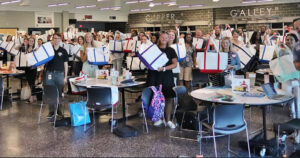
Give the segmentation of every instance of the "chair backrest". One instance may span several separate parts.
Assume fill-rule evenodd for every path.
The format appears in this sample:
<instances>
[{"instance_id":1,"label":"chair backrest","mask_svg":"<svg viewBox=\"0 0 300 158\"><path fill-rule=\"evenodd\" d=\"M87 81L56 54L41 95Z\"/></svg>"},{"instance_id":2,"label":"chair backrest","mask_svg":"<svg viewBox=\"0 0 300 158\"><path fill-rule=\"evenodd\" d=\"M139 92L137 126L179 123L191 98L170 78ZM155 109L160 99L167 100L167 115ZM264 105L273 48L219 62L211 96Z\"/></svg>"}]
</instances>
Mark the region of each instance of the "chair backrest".
<instances>
[{"instance_id":1,"label":"chair backrest","mask_svg":"<svg viewBox=\"0 0 300 158\"><path fill-rule=\"evenodd\" d=\"M199 71L201 70L198 69L193 69L192 72L192 76L193 76L192 80L192 84L195 85L196 85L201 82L205 82L208 83L209 81L208 74L205 74Z\"/></svg>"},{"instance_id":2,"label":"chair backrest","mask_svg":"<svg viewBox=\"0 0 300 158\"><path fill-rule=\"evenodd\" d=\"M185 86L177 86L173 88L173 92L174 91L176 95L176 99L175 100L180 107L180 109L187 111L191 110L195 110L197 109L197 105L191 96L189 95Z\"/></svg>"},{"instance_id":3,"label":"chair backrest","mask_svg":"<svg viewBox=\"0 0 300 158\"><path fill-rule=\"evenodd\" d=\"M242 104L238 104L236 105L216 105L214 109L214 128L220 128L218 129L226 128L230 128L239 127L245 125L244 118L244 105Z\"/></svg>"},{"instance_id":4,"label":"chair backrest","mask_svg":"<svg viewBox=\"0 0 300 158\"><path fill-rule=\"evenodd\" d=\"M43 85L43 103L46 104L53 105L58 103L59 101L59 93L57 87L53 85Z\"/></svg>"},{"instance_id":5,"label":"chair backrest","mask_svg":"<svg viewBox=\"0 0 300 158\"><path fill-rule=\"evenodd\" d=\"M152 100L153 94L153 92L151 88L147 87L143 89L141 98L143 103L147 105L148 107L150 105Z\"/></svg>"},{"instance_id":6,"label":"chair backrest","mask_svg":"<svg viewBox=\"0 0 300 158\"><path fill-rule=\"evenodd\" d=\"M88 107L99 108L108 108L112 107L112 99L111 88L109 87L91 87L87 88L87 105Z\"/></svg>"}]
</instances>

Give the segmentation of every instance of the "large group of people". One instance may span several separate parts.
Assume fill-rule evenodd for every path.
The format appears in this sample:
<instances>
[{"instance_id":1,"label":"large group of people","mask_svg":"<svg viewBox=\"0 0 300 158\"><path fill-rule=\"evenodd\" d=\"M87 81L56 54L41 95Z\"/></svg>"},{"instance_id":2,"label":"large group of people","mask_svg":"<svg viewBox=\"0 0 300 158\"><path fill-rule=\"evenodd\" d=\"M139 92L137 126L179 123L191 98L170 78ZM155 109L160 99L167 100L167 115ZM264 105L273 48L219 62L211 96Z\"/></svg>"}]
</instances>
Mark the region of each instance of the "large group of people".
<instances>
[{"instance_id":1,"label":"large group of people","mask_svg":"<svg viewBox=\"0 0 300 158\"><path fill-rule=\"evenodd\" d=\"M151 42L157 45L160 50L166 53L168 60L167 64L155 71L151 70L145 71L147 75L147 86L154 86L162 85L162 91L166 99L165 113L167 124L170 128L176 128L175 124L171 120L171 114L174 104L172 99L175 95L172 88L177 84L186 86L188 90L191 90L192 73L192 69L197 67L196 57L198 52L202 52L206 51L213 52L223 52L228 53L228 65L227 69L224 73L232 72L237 73L242 69L241 64L240 55L236 48L239 47L248 47L253 46L256 50L256 57L259 53L259 45L280 45L288 48L290 53L294 55L294 66L300 71L300 44L298 41L300 37L300 18L293 20L293 26L288 26L284 35L285 40L281 40L280 35L276 32L265 26L261 27L259 31L254 31L252 37L248 36L241 28L234 30L230 29L229 25L216 25L208 34L203 34L202 30L196 29L194 37L192 32L188 32L184 34L180 34L178 27L173 30L164 31L158 34L152 34L148 31L139 33L135 30L131 32L131 39L144 43ZM66 85L68 75L78 76L81 71L91 77L95 77L95 73L99 66L91 65L87 59L87 48L102 46L108 47L109 41L114 40L119 41L124 40L120 31L104 33L93 33L89 32L82 36L72 38L65 38L63 34L56 33L48 36L47 40L52 42L55 53L54 59L45 65L39 73L35 67L19 67L18 69L25 70L26 78L31 89L32 95L28 101L30 103L36 101L35 92L35 81L56 85L60 92L61 97L65 83ZM44 43L43 39L36 39L34 35L17 35L24 39L18 48L23 53L29 53L39 48ZM126 66L126 56L137 56L134 50L130 53L110 53L110 62L115 70L119 71L119 74L122 75L122 71ZM182 38L186 48L186 55L185 59L179 62L176 52L170 45L178 43ZM64 44L75 45L80 45L80 49L72 54L64 48ZM8 53L5 49L1 49L2 55L2 60L5 62L9 60L12 62L14 57ZM49 118L54 115L54 107L50 106ZM12 36L7 36L6 41L13 43ZM154 123L154 125L159 125L164 121L160 120ZM57 114L62 114L59 109ZM276 52L273 57L276 58ZM199 39L203 42L198 42ZM209 76L214 78L214 75Z\"/></svg>"}]
</instances>

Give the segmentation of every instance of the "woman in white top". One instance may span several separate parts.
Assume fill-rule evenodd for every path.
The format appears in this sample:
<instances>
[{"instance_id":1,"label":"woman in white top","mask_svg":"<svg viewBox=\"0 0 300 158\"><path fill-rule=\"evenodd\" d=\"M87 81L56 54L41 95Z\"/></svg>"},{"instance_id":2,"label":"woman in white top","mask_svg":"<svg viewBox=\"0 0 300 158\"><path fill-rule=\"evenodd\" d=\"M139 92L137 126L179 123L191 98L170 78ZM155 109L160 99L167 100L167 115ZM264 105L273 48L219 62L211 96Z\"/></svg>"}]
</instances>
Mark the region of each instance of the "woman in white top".
<instances>
[{"instance_id":1,"label":"woman in white top","mask_svg":"<svg viewBox=\"0 0 300 158\"><path fill-rule=\"evenodd\" d=\"M87 47L88 48L90 48L97 47L95 43L94 42L92 34L89 32L90 33L86 33L85 38L85 42L83 46L81 47L80 52L80 56L81 60L83 63L82 69L83 73L88 75L88 77L95 77L96 75L96 70L98 70L98 66L96 65L92 65L88 63Z\"/></svg>"},{"instance_id":2,"label":"woman in white top","mask_svg":"<svg viewBox=\"0 0 300 158\"><path fill-rule=\"evenodd\" d=\"M122 76L122 68L124 53L111 53L111 57L114 70L118 71L120 76L121 74ZM120 34L118 33L115 34L115 39L116 41L120 41L121 39Z\"/></svg>"}]
</instances>

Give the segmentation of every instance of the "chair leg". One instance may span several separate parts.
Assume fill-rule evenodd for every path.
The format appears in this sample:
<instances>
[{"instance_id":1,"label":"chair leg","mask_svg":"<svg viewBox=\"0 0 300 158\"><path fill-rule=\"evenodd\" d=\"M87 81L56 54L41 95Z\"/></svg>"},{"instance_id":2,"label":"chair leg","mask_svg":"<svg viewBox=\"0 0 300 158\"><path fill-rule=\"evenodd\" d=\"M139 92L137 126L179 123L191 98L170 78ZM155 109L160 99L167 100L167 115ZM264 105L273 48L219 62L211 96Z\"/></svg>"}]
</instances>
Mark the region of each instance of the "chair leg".
<instances>
[{"instance_id":1,"label":"chair leg","mask_svg":"<svg viewBox=\"0 0 300 158\"><path fill-rule=\"evenodd\" d=\"M42 101L40 108L38 120L38 124L40 124L40 118L42 113L43 103Z\"/></svg>"},{"instance_id":2,"label":"chair leg","mask_svg":"<svg viewBox=\"0 0 300 158\"><path fill-rule=\"evenodd\" d=\"M202 155L202 125L200 119L200 113L198 113L198 129L199 135L200 135L198 139L199 143L199 154Z\"/></svg>"},{"instance_id":3,"label":"chair leg","mask_svg":"<svg viewBox=\"0 0 300 158\"><path fill-rule=\"evenodd\" d=\"M57 114L59 103L57 103L54 117L54 129L55 127L57 116Z\"/></svg>"},{"instance_id":4,"label":"chair leg","mask_svg":"<svg viewBox=\"0 0 300 158\"><path fill-rule=\"evenodd\" d=\"M172 122L174 122L174 120L177 108L178 104L176 104L174 110L173 115Z\"/></svg>"},{"instance_id":5,"label":"chair leg","mask_svg":"<svg viewBox=\"0 0 300 158\"><path fill-rule=\"evenodd\" d=\"M185 113L184 111L182 118L180 126L180 130L182 130L182 125L184 120L185 114Z\"/></svg>"},{"instance_id":6,"label":"chair leg","mask_svg":"<svg viewBox=\"0 0 300 158\"><path fill-rule=\"evenodd\" d=\"M86 121L87 123L86 118L87 115L86 110L86 105L84 111L84 118L85 116L84 120L85 118L84 131L86 131Z\"/></svg>"},{"instance_id":7,"label":"chair leg","mask_svg":"<svg viewBox=\"0 0 300 158\"><path fill-rule=\"evenodd\" d=\"M228 135L227 144L227 146L228 150L227 148L228 152L228 157L230 157L231 148L230 147L230 135Z\"/></svg>"},{"instance_id":8,"label":"chair leg","mask_svg":"<svg viewBox=\"0 0 300 158\"><path fill-rule=\"evenodd\" d=\"M4 89L2 88L1 103L1 109L0 110L4 109L3 108L3 103L4 93Z\"/></svg>"},{"instance_id":9,"label":"chair leg","mask_svg":"<svg viewBox=\"0 0 300 158\"><path fill-rule=\"evenodd\" d=\"M145 111L143 107L143 103L142 105L142 108L144 121L145 122L146 132L149 133L148 128L148 126L146 118Z\"/></svg>"},{"instance_id":10,"label":"chair leg","mask_svg":"<svg viewBox=\"0 0 300 158\"><path fill-rule=\"evenodd\" d=\"M111 121L111 132L113 132L113 121L114 123L113 117L114 109L113 111L114 107L112 104L111 116L112 114Z\"/></svg>"},{"instance_id":11,"label":"chair leg","mask_svg":"<svg viewBox=\"0 0 300 158\"><path fill-rule=\"evenodd\" d=\"M213 128L213 135L214 145L215 157L218 157L217 152L216 138L215 136L214 127Z\"/></svg>"},{"instance_id":12,"label":"chair leg","mask_svg":"<svg viewBox=\"0 0 300 158\"><path fill-rule=\"evenodd\" d=\"M246 132L247 142L248 150L248 154L249 158L251 157L250 145L249 140L249 131L248 133L247 123L246 125Z\"/></svg>"}]
</instances>

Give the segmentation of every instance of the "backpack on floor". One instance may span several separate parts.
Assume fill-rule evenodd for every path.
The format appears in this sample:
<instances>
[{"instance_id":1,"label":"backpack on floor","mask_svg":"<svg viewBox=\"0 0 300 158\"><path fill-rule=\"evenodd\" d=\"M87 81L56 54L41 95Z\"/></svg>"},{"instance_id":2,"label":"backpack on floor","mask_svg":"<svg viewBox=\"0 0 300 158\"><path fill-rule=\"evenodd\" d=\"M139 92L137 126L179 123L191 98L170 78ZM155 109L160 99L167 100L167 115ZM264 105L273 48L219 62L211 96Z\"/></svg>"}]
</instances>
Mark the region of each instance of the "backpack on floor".
<instances>
[{"instance_id":1,"label":"backpack on floor","mask_svg":"<svg viewBox=\"0 0 300 158\"><path fill-rule=\"evenodd\" d=\"M162 85L160 85L158 89L154 86L149 87L152 89L153 93L152 102L151 100L151 105L147 106L147 104L143 104L146 105L144 107L146 111L149 118L154 122L160 120L164 112L165 102L165 98L162 92Z\"/></svg>"}]
</instances>

